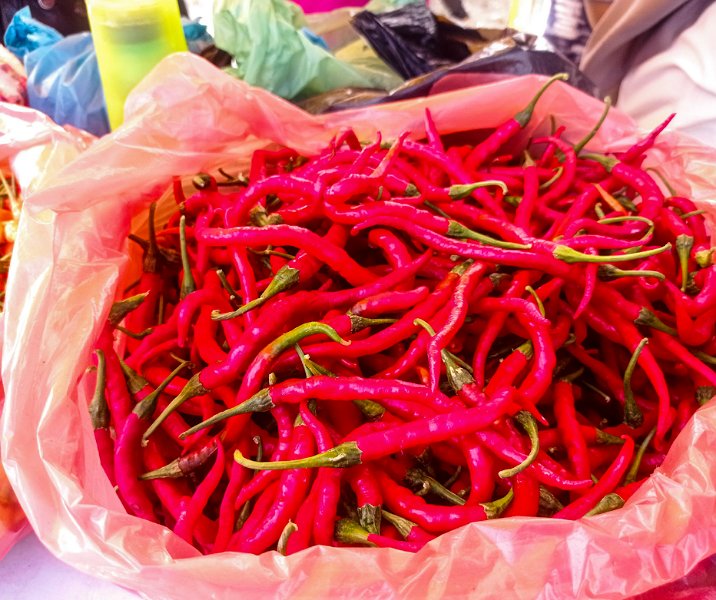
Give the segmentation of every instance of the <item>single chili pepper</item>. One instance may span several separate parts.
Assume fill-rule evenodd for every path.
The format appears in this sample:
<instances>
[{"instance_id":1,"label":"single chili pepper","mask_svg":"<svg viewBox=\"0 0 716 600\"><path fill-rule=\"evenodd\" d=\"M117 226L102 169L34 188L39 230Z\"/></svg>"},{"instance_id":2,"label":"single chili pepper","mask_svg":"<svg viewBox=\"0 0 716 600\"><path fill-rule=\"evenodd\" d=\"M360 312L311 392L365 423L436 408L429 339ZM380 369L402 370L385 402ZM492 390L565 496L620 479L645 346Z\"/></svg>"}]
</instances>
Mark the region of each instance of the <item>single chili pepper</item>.
<instances>
[{"instance_id":1,"label":"single chili pepper","mask_svg":"<svg viewBox=\"0 0 716 600\"><path fill-rule=\"evenodd\" d=\"M270 507L260 525L254 529L249 528L245 525L240 532L240 541L237 549L244 552L261 553L277 542L280 535L288 520L294 518L309 489L312 474L309 470L297 469L283 472L279 480L279 486L275 500ZM310 455L314 448L313 438L308 428L303 422L299 420L294 427L291 454L292 460L299 460L306 456Z\"/></svg>"},{"instance_id":2,"label":"single chili pepper","mask_svg":"<svg viewBox=\"0 0 716 600\"><path fill-rule=\"evenodd\" d=\"M222 228L224 229L207 227L196 233L197 241L212 246L220 246L238 244L249 246L281 245L298 247L326 264L343 277L352 285L356 286L365 284L375 280L375 276L369 271L354 261L344 249L326 242L323 238L304 228L288 225L272 225L261 228L245 227Z\"/></svg>"},{"instance_id":3,"label":"single chili pepper","mask_svg":"<svg viewBox=\"0 0 716 600\"><path fill-rule=\"evenodd\" d=\"M198 485L187 506L186 510L179 517L176 522L173 530L180 537L189 543L192 542L194 529L199 518L219 484L223 474L224 464L224 453L223 446L219 440L217 444L216 458L214 464L209 472L202 482Z\"/></svg>"},{"instance_id":4,"label":"single chili pepper","mask_svg":"<svg viewBox=\"0 0 716 600\"><path fill-rule=\"evenodd\" d=\"M581 437L588 446L616 444L620 445L624 442L620 437L606 432L592 425L578 423L579 432ZM550 429L543 429L539 431L540 447L545 448L549 448L559 446L563 444L562 437L559 428L555 427Z\"/></svg>"},{"instance_id":5,"label":"single chili pepper","mask_svg":"<svg viewBox=\"0 0 716 600\"><path fill-rule=\"evenodd\" d=\"M143 481L167 478L180 478L189 476L203 466L217 451L218 438L213 438L207 443L203 445L159 468L142 474L139 479Z\"/></svg>"},{"instance_id":6,"label":"single chili pepper","mask_svg":"<svg viewBox=\"0 0 716 600\"><path fill-rule=\"evenodd\" d=\"M561 381L554 384L554 410L558 429L560 433L575 473L579 478L586 479L590 477L591 473L586 441L582 435L575 407L575 401L572 384Z\"/></svg>"},{"instance_id":7,"label":"single chili pepper","mask_svg":"<svg viewBox=\"0 0 716 600\"><path fill-rule=\"evenodd\" d=\"M135 515L150 520L156 520L153 501L148 494L148 488L140 479L143 467L141 456L141 436L148 425L154 413L159 398L173 378L190 364L185 362L175 368L156 390L145 394L127 417L118 433L114 453L114 470L117 475L117 482L118 494L127 508Z\"/></svg>"},{"instance_id":8,"label":"single chili pepper","mask_svg":"<svg viewBox=\"0 0 716 600\"><path fill-rule=\"evenodd\" d=\"M246 535L246 531L255 531L260 528L265 520L266 516L273 505L277 497L280 485L280 481L274 480L257 500L250 513L243 523L239 527L237 532L233 534L228 546L227 550L232 551L238 551L240 545L242 540Z\"/></svg>"},{"instance_id":9,"label":"single chili pepper","mask_svg":"<svg viewBox=\"0 0 716 600\"><path fill-rule=\"evenodd\" d=\"M106 365L103 351L98 349L95 353L97 360L97 378L93 398L88 408L101 465L110 482L114 486L116 482L113 459L114 445L109 429L110 423L110 414L105 394L106 378Z\"/></svg>"},{"instance_id":10,"label":"single chili pepper","mask_svg":"<svg viewBox=\"0 0 716 600\"><path fill-rule=\"evenodd\" d=\"M112 421L116 429L120 427L131 410L131 402L118 356L114 349L113 329L132 311L140 305L146 297L146 293L142 293L114 303L111 308L106 322L101 331L96 344L97 349L102 350L105 358L106 382L106 396Z\"/></svg>"},{"instance_id":11,"label":"single chili pepper","mask_svg":"<svg viewBox=\"0 0 716 600\"><path fill-rule=\"evenodd\" d=\"M420 302L426 299L430 292L426 286L420 286L412 290L385 292L362 300L353 305L350 309L350 313L370 318L401 311L412 308Z\"/></svg>"},{"instance_id":12,"label":"single chili pepper","mask_svg":"<svg viewBox=\"0 0 716 600\"><path fill-rule=\"evenodd\" d=\"M509 505L501 515L505 517L522 516L536 517L540 507L540 486L538 481L526 473L522 472L517 474L512 481L512 486L511 490L514 496Z\"/></svg>"},{"instance_id":13,"label":"single chili pepper","mask_svg":"<svg viewBox=\"0 0 716 600\"><path fill-rule=\"evenodd\" d=\"M368 462L407 448L443 441L453 437L475 432L485 428L502 415L512 399L510 391L506 391L488 403L473 409L456 410L447 414L440 414L428 419L421 419L383 431L378 431L360 436L350 436L350 440L343 443L326 452L302 460L262 463L257 466L254 462L244 458L238 450L235 454L235 459L246 466L271 470L328 466L333 467L345 467Z\"/></svg>"},{"instance_id":14,"label":"single chili pepper","mask_svg":"<svg viewBox=\"0 0 716 600\"><path fill-rule=\"evenodd\" d=\"M485 510L481 505L473 506L453 506L449 507L429 504L422 498L394 481L384 472L377 470L376 476L381 487L386 506L391 512L415 522L421 528L430 533L441 533L472 522L486 520Z\"/></svg>"},{"instance_id":15,"label":"single chili pepper","mask_svg":"<svg viewBox=\"0 0 716 600\"><path fill-rule=\"evenodd\" d=\"M346 477L349 484L356 496L357 510L360 525L370 533L379 533L382 511L383 498L372 468L368 465L361 464L353 467L347 470Z\"/></svg>"},{"instance_id":16,"label":"single chili pepper","mask_svg":"<svg viewBox=\"0 0 716 600\"><path fill-rule=\"evenodd\" d=\"M318 494L313 491L319 489L314 486L307 498L301 505L297 513L295 520L296 530L289 539L286 545L286 554L289 555L293 554L309 547L312 540L312 526L314 522Z\"/></svg>"},{"instance_id":17,"label":"single chili pepper","mask_svg":"<svg viewBox=\"0 0 716 600\"><path fill-rule=\"evenodd\" d=\"M215 552L222 552L226 550L233 533L236 511L234 505L235 500L240 490L245 484L248 478L250 471L232 460L228 483L221 500L219 514L218 531L213 550Z\"/></svg>"},{"instance_id":18,"label":"single chili pepper","mask_svg":"<svg viewBox=\"0 0 716 600\"><path fill-rule=\"evenodd\" d=\"M654 331L654 341L665 351L671 354L671 356L677 359L691 372L707 381L709 385L716 385L716 372L703 363L703 354L700 358L690 352L681 344L676 339L658 331ZM657 430L657 437L659 433Z\"/></svg>"},{"instance_id":19,"label":"single chili pepper","mask_svg":"<svg viewBox=\"0 0 716 600\"><path fill-rule=\"evenodd\" d=\"M563 468L558 465L549 464L548 457L541 451L537 454L537 459L524 470L532 475L542 484L554 488L568 490L578 490L592 485L592 480L581 480L572 478ZM525 461L527 455L511 446L502 436L494 432L486 431L480 431L475 434L478 440L497 457L507 463L517 465Z\"/></svg>"},{"instance_id":20,"label":"single chili pepper","mask_svg":"<svg viewBox=\"0 0 716 600\"><path fill-rule=\"evenodd\" d=\"M625 162L631 162L636 160L649 149L653 146L659 134L666 128L676 115L675 113L670 115L642 140L641 140L636 143L626 151L620 155L620 159Z\"/></svg>"},{"instance_id":21,"label":"single chili pepper","mask_svg":"<svg viewBox=\"0 0 716 600\"><path fill-rule=\"evenodd\" d=\"M216 310L212 314L212 318L221 321L238 317L265 304L270 299L278 294L283 292L298 284L299 280L300 270L287 266L283 266L276 274L267 288L263 291L259 297L243 305L237 309L227 313L222 313Z\"/></svg>"},{"instance_id":22,"label":"single chili pepper","mask_svg":"<svg viewBox=\"0 0 716 600\"><path fill-rule=\"evenodd\" d=\"M348 344L337 335L334 330L324 324L315 322L305 324L279 337L261 351L255 358L246 372L239 392L239 396L255 385L268 367L273 359L287 349L292 347L305 337L319 333L323 333L340 344ZM207 368L196 374L190 379L180 395L175 398L145 432L143 440L147 439L165 419L168 415L190 398L204 394L211 389L225 383L219 378L210 376L214 374ZM202 380L202 375L210 373L206 385ZM234 360L231 353L227 362Z\"/></svg>"},{"instance_id":23,"label":"single chili pepper","mask_svg":"<svg viewBox=\"0 0 716 600\"><path fill-rule=\"evenodd\" d=\"M296 403L310 399L336 401L374 400L383 402L391 400L397 400L423 404L442 410L447 411L463 405L452 401L441 393L433 391L423 385L393 380L383 380L354 377L334 377L316 376L309 379L289 380L262 390L242 403L215 415L209 419L192 427L183 435L187 436L233 416L270 410L283 403Z\"/></svg>"},{"instance_id":24,"label":"single chili pepper","mask_svg":"<svg viewBox=\"0 0 716 600\"><path fill-rule=\"evenodd\" d=\"M531 118L537 103L549 86L557 80L565 81L569 78L566 74L561 73L554 76L547 81L523 110L494 130L489 137L473 148L465 160L465 169L473 171L495 154L513 137L527 125Z\"/></svg>"},{"instance_id":25,"label":"single chili pepper","mask_svg":"<svg viewBox=\"0 0 716 600\"><path fill-rule=\"evenodd\" d=\"M387 511L382 511L386 521L393 525L402 537L407 541L423 545L436 538L421 528L415 523Z\"/></svg>"},{"instance_id":26,"label":"single chili pepper","mask_svg":"<svg viewBox=\"0 0 716 600\"><path fill-rule=\"evenodd\" d=\"M393 269L398 269L408 264L412 261L412 257L406 245L394 234L387 230L376 230L369 231L368 240L370 244L379 248L382 250L388 262Z\"/></svg>"},{"instance_id":27,"label":"single chili pepper","mask_svg":"<svg viewBox=\"0 0 716 600\"><path fill-rule=\"evenodd\" d=\"M313 541L319 545L330 545L333 538L333 524L336 519L341 487L342 471L334 469L319 469L316 475L314 486L319 490L313 527ZM330 434L326 428L307 407L307 403L303 402L300 408L300 414L306 424L311 431L316 441L316 448L320 453L329 450L333 444Z\"/></svg>"},{"instance_id":28,"label":"single chili pepper","mask_svg":"<svg viewBox=\"0 0 716 600\"><path fill-rule=\"evenodd\" d=\"M352 520L343 518L337 521L335 529L335 537L337 541L344 543L390 548L411 552L416 552L420 550L422 545L402 540L398 540L382 535L369 532Z\"/></svg>"},{"instance_id":29,"label":"single chili pepper","mask_svg":"<svg viewBox=\"0 0 716 600\"><path fill-rule=\"evenodd\" d=\"M148 243L144 251L142 266L142 275L137 289L137 293L147 293L144 301L134 310L127 315L127 328L133 331L141 331L156 324L156 314L158 299L164 283L160 271L162 264L161 256L157 243L155 225L156 202L152 202L149 207L148 226ZM128 341L128 346L130 350L136 347L136 343Z\"/></svg>"},{"instance_id":30,"label":"single chili pepper","mask_svg":"<svg viewBox=\"0 0 716 600\"><path fill-rule=\"evenodd\" d=\"M459 440L459 444L465 456L469 473L469 494L466 501L467 505L477 505L489 501L493 494L495 486L494 467L494 461L491 454L478 442L470 436Z\"/></svg>"},{"instance_id":31,"label":"single chili pepper","mask_svg":"<svg viewBox=\"0 0 716 600\"><path fill-rule=\"evenodd\" d=\"M634 442L631 437L623 436L624 442L617 457L602 477L595 485L576 500L554 515L556 518L571 519L577 519L583 516L591 509L607 494L615 490L627 470L634 451Z\"/></svg>"},{"instance_id":32,"label":"single chili pepper","mask_svg":"<svg viewBox=\"0 0 716 600\"><path fill-rule=\"evenodd\" d=\"M643 416L635 401L631 383L632 376L638 360L644 348L648 342L648 338L644 338L639 343L633 353L628 364L623 377L624 399L624 422L631 427L639 427L643 422Z\"/></svg>"},{"instance_id":33,"label":"single chili pepper","mask_svg":"<svg viewBox=\"0 0 716 600\"><path fill-rule=\"evenodd\" d=\"M284 407L278 406L271 412L277 423L279 435L279 445L272 456L272 460L282 460L286 458L291 448L291 443L293 428L292 420L289 411ZM257 495L261 493L280 476L280 473L269 471L259 471L255 475L239 492L234 502L235 510L241 507Z\"/></svg>"},{"instance_id":34,"label":"single chili pepper","mask_svg":"<svg viewBox=\"0 0 716 600\"><path fill-rule=\"evenodd\" d=\"M192 494L183 480L168 479L157 479L150 482L155 493L165 513L175 520L181 515L185 501ZM147 468L152 469L167 463L159 445L167 442L158 436L150 441L144 452L144 459ZM201 547L208 550L216 535L213 525L203 514L199 519L193 533Z\"/></svg>"}]
</instances>

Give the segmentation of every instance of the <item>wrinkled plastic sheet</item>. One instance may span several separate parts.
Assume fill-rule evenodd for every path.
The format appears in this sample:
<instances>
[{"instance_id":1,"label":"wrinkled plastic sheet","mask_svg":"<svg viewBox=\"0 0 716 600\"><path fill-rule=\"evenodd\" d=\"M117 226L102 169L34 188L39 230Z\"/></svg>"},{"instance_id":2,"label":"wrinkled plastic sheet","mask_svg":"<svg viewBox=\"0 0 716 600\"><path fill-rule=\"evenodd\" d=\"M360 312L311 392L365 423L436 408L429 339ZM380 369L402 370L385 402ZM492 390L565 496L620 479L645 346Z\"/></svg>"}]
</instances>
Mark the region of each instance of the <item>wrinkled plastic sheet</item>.
<instances>
[{"instance_id":1,"label":"wrinkled plastic sheet","mask_svg":"<svg viewBox=\"0 0 716 600\"><path fill-rule=\"evenodd\" d=\"M0 102L0 168L3 172L12 171L22 190L31 190L51 176L61 166L73 158L87 146L90 140L85 134L65 130L56 125L44 115L33 110ZM23 535L29 531L29 525L25 519L4 471L0 466L0 558L2 558ZM4 390L0 380L0 410L4 402ZM0 333L0 357L3 350L3 337ZM0 313L0 324L4 315Z\"/></svg>"},{"instance_id":2,"label":"wrinkled plastic sheet","mask_svg":"<svg viewBox=\"0 0 716 600\"><path fill-rule=\"evenodd\" d=\"M444 90L458 79L462 88L466 85L480 85L498 79L530 74L551 76L557 73L569 74L571 85L595 97L601 97L601 91L576 66L562 55L544 38L508 29L464 28L450 21L435 17L425 6L417 4L384 14L375 14L365 11L354 16L350 22L386 64L408 80L386 94L379 91L353 88L335 90L309 100L308 111L315 113L360 108L377 104L417 98Z\"/></svg>"},{"instance_id":3,"label":"wrinkled plastic sheet","mask_svg":"<svg viewBox=\"0 0 716 600\"><path fill-rule=\"evenodd\" d=\"M127 515L101 469L87 412L91 391L82 379L90 353L128 264L126 238L132 219L169 186L171 176L244 162L252 151L274 141L308 153L325 144L340 126L353 126L364 140L380 129L388 140L406 129L420 137L424 110L429 107L440 130L446 133L496 125L520 109L544 78L524 77L422 99L314 118L262 90L253 89L192 56L176 55L161 63L130 98L126 125L97 143L54 177L52 183L26 200L8 293L2 373L7 385L6 412L1 434L4 465L28 518L41 541L58 557L83 571L133 589L154 600L253 597L280 598L625 598L680 578L716 550L716 402L702 407L675 441L665 461L622 509L575 522L536 518L513 518L472 524L437 538L415 555L390 549L314 547L286 558L273 551L259 556L231 553L203 556L165 527ZM650 155L681 193L690 193L703 205L714 196L715 151L667 132ZM589 129L602 107L597 101L559 82L544 95L526 135L548 128L551 114L578 139ZM639 135L631 119L614 110L589 148L622 149Z\"/></svg>"}]
</instances>

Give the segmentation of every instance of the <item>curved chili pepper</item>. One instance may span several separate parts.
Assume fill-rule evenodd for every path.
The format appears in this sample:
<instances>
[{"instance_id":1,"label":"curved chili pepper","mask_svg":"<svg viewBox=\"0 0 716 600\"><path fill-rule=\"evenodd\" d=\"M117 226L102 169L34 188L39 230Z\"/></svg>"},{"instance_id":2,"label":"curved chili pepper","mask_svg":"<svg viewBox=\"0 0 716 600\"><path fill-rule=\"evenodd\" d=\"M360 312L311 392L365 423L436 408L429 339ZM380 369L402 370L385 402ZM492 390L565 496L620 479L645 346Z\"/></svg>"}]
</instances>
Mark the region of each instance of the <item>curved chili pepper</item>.
<instances>
[{"instance_id":1,"label":"curved chili pepper","mask_svg":"<svg viewBox=\"0 0 716 600\"><path fill-rule=\"evenodd\" d=\"M619 484L627 470L631 461L634 450L634 440L628 436L623 436L624 442L617 457L599 481L588 491L554 515L556 518L575 519L582 517L592 508L607 494L613 491Z\"/></svg>"},{"instance_id":2,"label":"curved chili pepper","mask_svg":"<svg viewBox=\"0 0 716 600\"><path fill-rule=\"evenodd\" d=\"M247 466L271 470L310 467L314 468L323 466L338 467L352 466L380 458L401 450L420 445L425 445L482 430L505 413L512 400L511 393L507 391L494 398L491 402L477 408L458 410L445 414L439 414L431 418L421 419L382 431L378 431L359 436L350 435L348 440L328 451L300 461L287 461L256 464L244 458L239 452L235 453L236 460Z\"/></svg>"},{"instance_id":3,"label":"curved chili pepper","mask_svg":"<svg viewBox=\"0 0 716 600\"><path fill-rule=\"evenodd\" d=\"M562 72L550 78L538 91L526 107L512 118L498 127L483 141L473 148L465 160L465 167L469 170L474 170L499 151L507 141L513 137L526 126L531 118L537 103L549 86L557 80L566 81L569 77Z\"/></svg>"},{"instance_id":4,"label":"curved chili pepper","mask_svg":"<svg viewBox=\"0 0 716 600\"><path fill-rule=\"evenodd\" d=\"M105 393L106 379L105 354L100 350L94 350L97 361L97 376L93 398L88 408L95 439L97 446L101 465L110 482L114 486L116 482L113 460L114 444L109 430L110 422L110 414Z\"/></svg>"},{"instance_id":5,"label":"curved chili pepper","mask_svg":"<svg viewBox=\"0 0 716 600\"><path fill-rule=\"evenodd\" d=\"M239 543L237 549L244 552L260 553L276 543L287 522L295 516L309 489L312 474L309 470L297 469L299 470L284 471L279 480L276 498L267 512L260 525L253 529L246 526L240 531ZM294 460L310 455L314 447L313 438L307 426L302 423L297 423L293 431L292 449L290 455Z\"/></svg>"}]
</instances>

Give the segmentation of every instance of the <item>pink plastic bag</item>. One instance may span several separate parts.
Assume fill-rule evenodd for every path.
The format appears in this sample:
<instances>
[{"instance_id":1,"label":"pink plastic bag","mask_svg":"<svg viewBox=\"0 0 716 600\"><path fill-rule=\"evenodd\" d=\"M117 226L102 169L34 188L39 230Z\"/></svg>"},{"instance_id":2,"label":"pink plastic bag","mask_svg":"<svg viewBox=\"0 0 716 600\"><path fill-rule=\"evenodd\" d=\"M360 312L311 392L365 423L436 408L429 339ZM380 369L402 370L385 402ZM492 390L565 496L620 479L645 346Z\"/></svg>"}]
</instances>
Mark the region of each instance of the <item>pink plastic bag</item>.
<instances>
[{"instance_id":1,"label":"pink plastic bag","mask_svg":"<svg viewBox=\"0 0 716 600\"><path fill-rule=\"evenodd\" d=\"M101 469L86 409L92 392L82 379L94 341L128 267L126 237L133 219L167 188L171 175L240 164L256 149L275 141L307 152L326 143L340 126L351 125L365 140L378 129L389 139L408 129L420 136L424 109L428 107L444 133L496 125L518 111L542 81L530 76L408 102L323 117L310 117L292 105L225 75L198 58L181 55L167 58L131 96L125 126L100 141L26 202L8 296L3 371L7 386L7 411L2 430L4 465L38 537L55 555L85 572L104 577L156 599L263 597L357 598L493 597L526 598L623 598L680 578L716 549L716 402L702 408L675 442L664 464L621 510L577 521L514 518L474 524L439 537L415 555L392 550L315 547L287 558L273 552L258 556L229 553L204 556L164 527L127 515ZM652 154L671 181L700 201L713 196L716 153L668 133ZM599 103L560 83L542 98L533 125L545 129L551 113L578 138L589 129L601 109ZM614 111L590 147L597 149L628 146L638 134L632 121Z\"/></svg>"},{"instance_id":2,"label":"pink plastic bag","mask_svg":"<svg viewBox=\"0 0 716 600\"><path fill-rule=\"evenodd\" d=\"M89 138L78 132L71 133L56 125L43 114L33 110L0 102L0 168L4 172L11 171L23 191L33 189L86 147ZM3 469L0 466L0 559L28 531L29 527ZM0 410L4 400L4 392L0 381ZM0 357L3 349L3 337L0 333ZM4 315L0 312L0 323Z\"/></svg>"}]
</instances>

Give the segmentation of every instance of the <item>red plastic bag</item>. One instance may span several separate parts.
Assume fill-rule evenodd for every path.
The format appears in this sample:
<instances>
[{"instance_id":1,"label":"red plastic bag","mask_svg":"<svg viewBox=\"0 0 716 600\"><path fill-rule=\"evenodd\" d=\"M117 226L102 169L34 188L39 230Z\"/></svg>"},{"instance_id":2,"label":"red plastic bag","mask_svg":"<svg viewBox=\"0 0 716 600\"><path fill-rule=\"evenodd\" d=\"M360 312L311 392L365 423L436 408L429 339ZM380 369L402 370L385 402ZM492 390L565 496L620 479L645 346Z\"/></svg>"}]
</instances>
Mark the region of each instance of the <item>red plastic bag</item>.
<instances>
[{"instance_id":1,"label":"red plastic bag","mask_svg":"<svg viewBox=\"0 0 716 600\"><path fill-rule=\"evenodd\" d=\"M56 170L70 160L86 147L90 138L79 132L70 132L56 125L44 115L36 111L0 102L0 169L4 173L12 173L22 191L31 190L47 178L51 177ZM28 531L29 527L3 469L0 466L0 559ZM4 400L4 391L0 381L0 410ZM3 349L3 337L0 333L0 357ZM0 324L4 315L0 313Z\"/></svg>"},{"instance_id":2,"label":"red plastic bag","mask_svg":"<svg viewBox=\"0 0 716 600\"><path fill-rule=\"evenodd\" d=\"M87 412L92 386L82 375L93 344L117 292L129 276L126 234L167 187L173 175L244 163L252 151L274 141L308 152L326 143L340 126L352 126L364 140L380 130L388 140L408 129L421 136L424 109L428 106L443 133L494 126L517 112L543 81L535 76L506 80L423 99L323 117L310 117L294 106L224 75L200 59L180 54L164 60L130 98L125 126L96 144L26 203L8 297L3 368L7 384L7 411L2 430L5 467L37 536L58 557L82 570L136 590L152 598L255 597L406 598L410 597L623 598L682 577L704 558L716 552L716 464L711 453L716 444L716 402L702 408L675 442L665 462L621 510L577 521L513 518L474 524L441 536L415 555L387 549L314 547L286 558L273 551L259 556L230 553L204 556L164 527L127 515L101 469ZM671 181L702 204L715 193L716 152L667 133L650 154ZM577 138L586 133L601 110L600 103L560 83L542 97L531 130L548 128L550 113ZM622 148L633 142L638 132L630 119L614 111L590 146L595 149Z\"/></svg>"}]
</instances>

